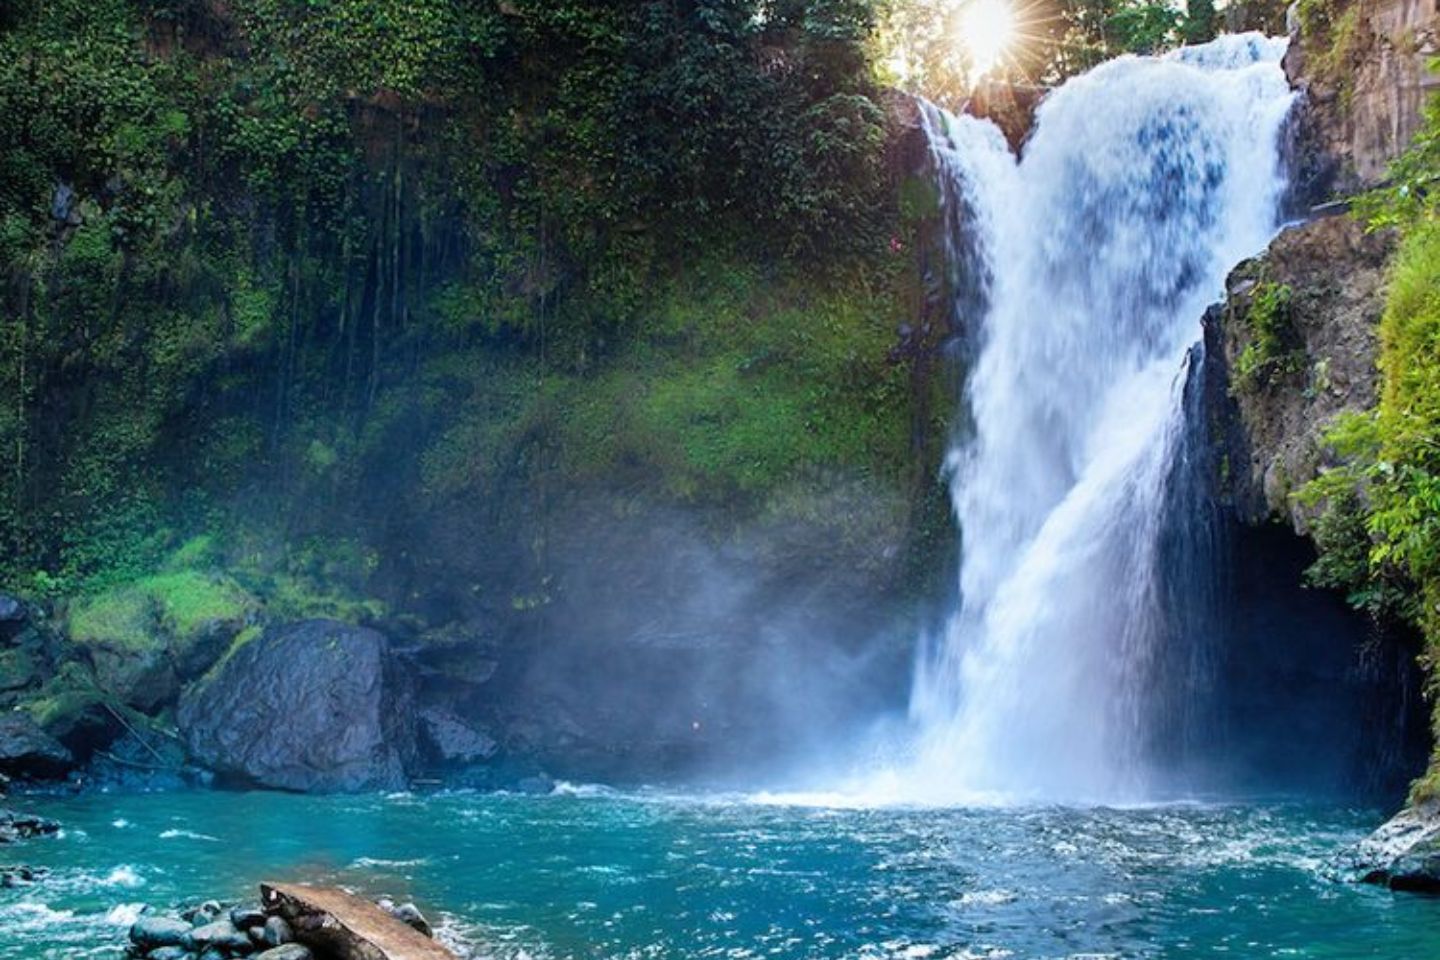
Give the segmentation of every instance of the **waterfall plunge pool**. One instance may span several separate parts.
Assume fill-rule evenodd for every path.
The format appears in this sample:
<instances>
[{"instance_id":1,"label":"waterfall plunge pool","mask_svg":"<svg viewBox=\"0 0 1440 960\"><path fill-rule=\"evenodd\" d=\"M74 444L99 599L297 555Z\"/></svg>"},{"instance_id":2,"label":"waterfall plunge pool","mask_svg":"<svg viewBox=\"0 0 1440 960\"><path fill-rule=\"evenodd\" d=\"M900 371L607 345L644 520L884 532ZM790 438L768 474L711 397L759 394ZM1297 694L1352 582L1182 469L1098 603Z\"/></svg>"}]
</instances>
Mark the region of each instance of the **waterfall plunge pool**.
<instances>
[{"instance_id":1,"label":"waterfall plunge pool","mask_svg":"<svg viewBox=\"0 0 1440 960\"><path fill-rule=\"evenodd\" d=\"M19 798L13 805L61 819L63 835L6 849L5 857L50 870L36 885L0 891L0 959L121 957L126 927L143 903L161 908L216 897L242 899L268 877L338 883L362 893L413 898L448 936L480 956L501 958L981 958L1362 957L1417 958L1440 955L1440 910L1433 899L1329 880L1325 862L1378 823L1378 811L1302 804L1182 805L1137 808L841 809L776 805L738 796L669 794L582 789L538 797L459 793L339 796L212 792Z\"/></svg>"}]
</instances>

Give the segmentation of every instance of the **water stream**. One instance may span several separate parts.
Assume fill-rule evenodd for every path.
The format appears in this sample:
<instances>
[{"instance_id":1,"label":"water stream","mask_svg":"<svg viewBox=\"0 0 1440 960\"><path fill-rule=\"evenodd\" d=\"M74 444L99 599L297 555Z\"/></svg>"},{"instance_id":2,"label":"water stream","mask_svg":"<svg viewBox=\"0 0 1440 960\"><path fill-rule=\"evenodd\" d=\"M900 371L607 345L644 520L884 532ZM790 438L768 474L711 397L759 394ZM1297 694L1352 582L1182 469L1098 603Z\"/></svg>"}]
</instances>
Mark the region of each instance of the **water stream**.
<instances>
[{"instance_id":1,"label":"water stream","mask_svg":"<svg viewBox=\"0 0 1440 960\"><path fill-rule=\"evenodd\" d=\"M1375 812L1306 805L1168 806L1145 808L826 809L773 804L768 798L580 789L543 797L449 793L335 797L203 792L34 799L36 807L66 823L65 834L11 852L52 872L36 886L0 890L0 960L120 960L127 926L141 907L252 897L258 880L275 878L340 883L367 895L412 898L467 955L499 960L761 958L777 960L1122 960L1201 957L1284 958L1428 958L1440 952L1440 915L1431 900L1327 880L1324 859L1374 826Z\"/></svg>"},{"instance_id":2,"label":"water stream","mask_svg":"<svg viewBox=\"0 0 1440 960\"><path fill-rule=\"evenodd\" d=\"M1278 137L1294 98L1280 65L1286 42L1243 34L1157 58L1121 57L1069 82L1046 99L1018 163L993 124L928 108L925 119L951 222L950 252L963 320L970 324L974 359L965 398L969 429L950 455L954 509L963 538L959 609L921 655L911 709L921 734L914 763L889 782L898 798L942 803L990 798L1133 802L1160 794L1147 749L1156 726L1187 707L1164 699L1163 691L1196 686L1156 683L1156 653L1167 620L1161 547L1171 466L1182 433L1185 357L1198 340L1203 309L1222 294L1225 275L1240 260L1261 250L1278 227L1277 208L1284 186Z\"/></svg>"}]
</instances>

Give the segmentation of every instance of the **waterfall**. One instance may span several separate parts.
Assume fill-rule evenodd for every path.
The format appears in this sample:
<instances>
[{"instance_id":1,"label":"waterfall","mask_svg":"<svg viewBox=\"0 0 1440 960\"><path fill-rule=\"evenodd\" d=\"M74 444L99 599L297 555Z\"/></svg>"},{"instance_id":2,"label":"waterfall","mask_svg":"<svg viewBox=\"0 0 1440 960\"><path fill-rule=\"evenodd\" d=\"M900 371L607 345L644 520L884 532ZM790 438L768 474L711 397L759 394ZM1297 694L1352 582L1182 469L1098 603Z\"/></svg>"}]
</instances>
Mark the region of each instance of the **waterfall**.
<instances>
[{"instance_id":1,"label":"waterfall","mask_svg":"<svg viewBox=\"0 0 1440 960\"><path fill-rule=\"evenodd\" d=\"M1150 798L1157 790L1148 756L1153 727L1190 706L1172 700L1194 686L1156 683L1159 648L1172 627L1177 583L1166 582L1166 493L1183 443L1186 356L1199 339L1201 313L1222 294L1227 270L1264 247L1276 229L1283 183L1278 138L1293 97L1280 65L1286 42L1243 34L1155 58L1122 57L1068 82L1042 103L1022 160L1016 161L993 124L927 107L924 117L950 226L949 249L958 305L972 337L962 433L948 459L953 505L962 537L959 602L945 629L922 645L910 711L920 735L902 793L910 800L957 802L991 797L1113 801Z\"/></svg>"}]
</instances>

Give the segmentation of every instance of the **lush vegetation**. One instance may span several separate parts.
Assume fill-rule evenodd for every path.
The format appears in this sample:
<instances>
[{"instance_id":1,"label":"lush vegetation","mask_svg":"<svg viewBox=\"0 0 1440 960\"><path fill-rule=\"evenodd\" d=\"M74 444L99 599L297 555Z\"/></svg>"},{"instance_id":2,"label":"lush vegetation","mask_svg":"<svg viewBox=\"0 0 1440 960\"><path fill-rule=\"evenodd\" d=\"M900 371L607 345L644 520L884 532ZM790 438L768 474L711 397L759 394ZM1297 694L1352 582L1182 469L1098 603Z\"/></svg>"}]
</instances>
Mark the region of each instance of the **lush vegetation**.
<instances>
[{"instance_id":1,"label":"lush vegetation","mask_svg":"<svg viewBox=\"0 0 1440 960\"><path fill-rule=\"evenodd\" d=\"M1304 489L1299 495L1324 510L1316 527L1322 555L1311 575L1317 582L1349 590L1352 601L1383 617L1402 619L1418 627L1427 640L1426 658L1433 684L1440 675L1440 463L1440 197L1433 188L1440 166L1440 101L1431 100L1423 128L1410 149L1393 167L1391 184L1365 198L1359 210L1376 229L1398 229L1403 240L1391 269L1385 311L1380 329L1382 389L1374 411L1344 417L1330 429L1329 440L1341 462ZM1440 795L1440 759L1438 755L1427 777L1416 785L1416 796Z\"/></svg>"},{"instance_id":2,"label":"lush vegetation","mask_svg":"<svg viewBox=\"0 0 1440 960\"><path fill-rule=\"evenodd\" d=\"M545 582L542 516L585 483L695 506L729 522L797 505L793 486L844 474L928 505L927 523L944 524L932 441L948 406L938 377L916 375L945 334L939 321L898 340L925 306L916 255L928 208L888 156L888 104L873 65L884 5L860 0L654 2L379 0L21 0L0 13L0 379L0 585L36 596L71 597L71 629L113 640L178 631L260 597L273 611L366 618L384 609L369 586L376 573L397 574L443 516L471 510L493 520L485 535L526 541L524 580ZM528 592L500 580L480 587L502 604Z\"/></svg>"}]
</instances>

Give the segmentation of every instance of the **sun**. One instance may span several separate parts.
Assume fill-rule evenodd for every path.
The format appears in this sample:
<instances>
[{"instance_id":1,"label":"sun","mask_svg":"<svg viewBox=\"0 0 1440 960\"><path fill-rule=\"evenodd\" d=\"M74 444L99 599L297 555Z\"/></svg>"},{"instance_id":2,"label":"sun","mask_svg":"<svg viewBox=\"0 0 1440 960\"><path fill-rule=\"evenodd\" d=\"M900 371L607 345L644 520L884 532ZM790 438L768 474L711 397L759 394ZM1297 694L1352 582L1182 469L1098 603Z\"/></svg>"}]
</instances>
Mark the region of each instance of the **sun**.
<instances>
[{"instance_id":1,"label":"sun","mask_svg":"<svg viewBox=\"0 0 1440 960\"><path fill-rule=\"evenodd\" d=\"M1010 0L968 0L961 11L958 24L959 38L968 53L971 78L977 79L998 66L1016 41L1018 33L1016 14Z\"/></svg>"}]
</instances>

